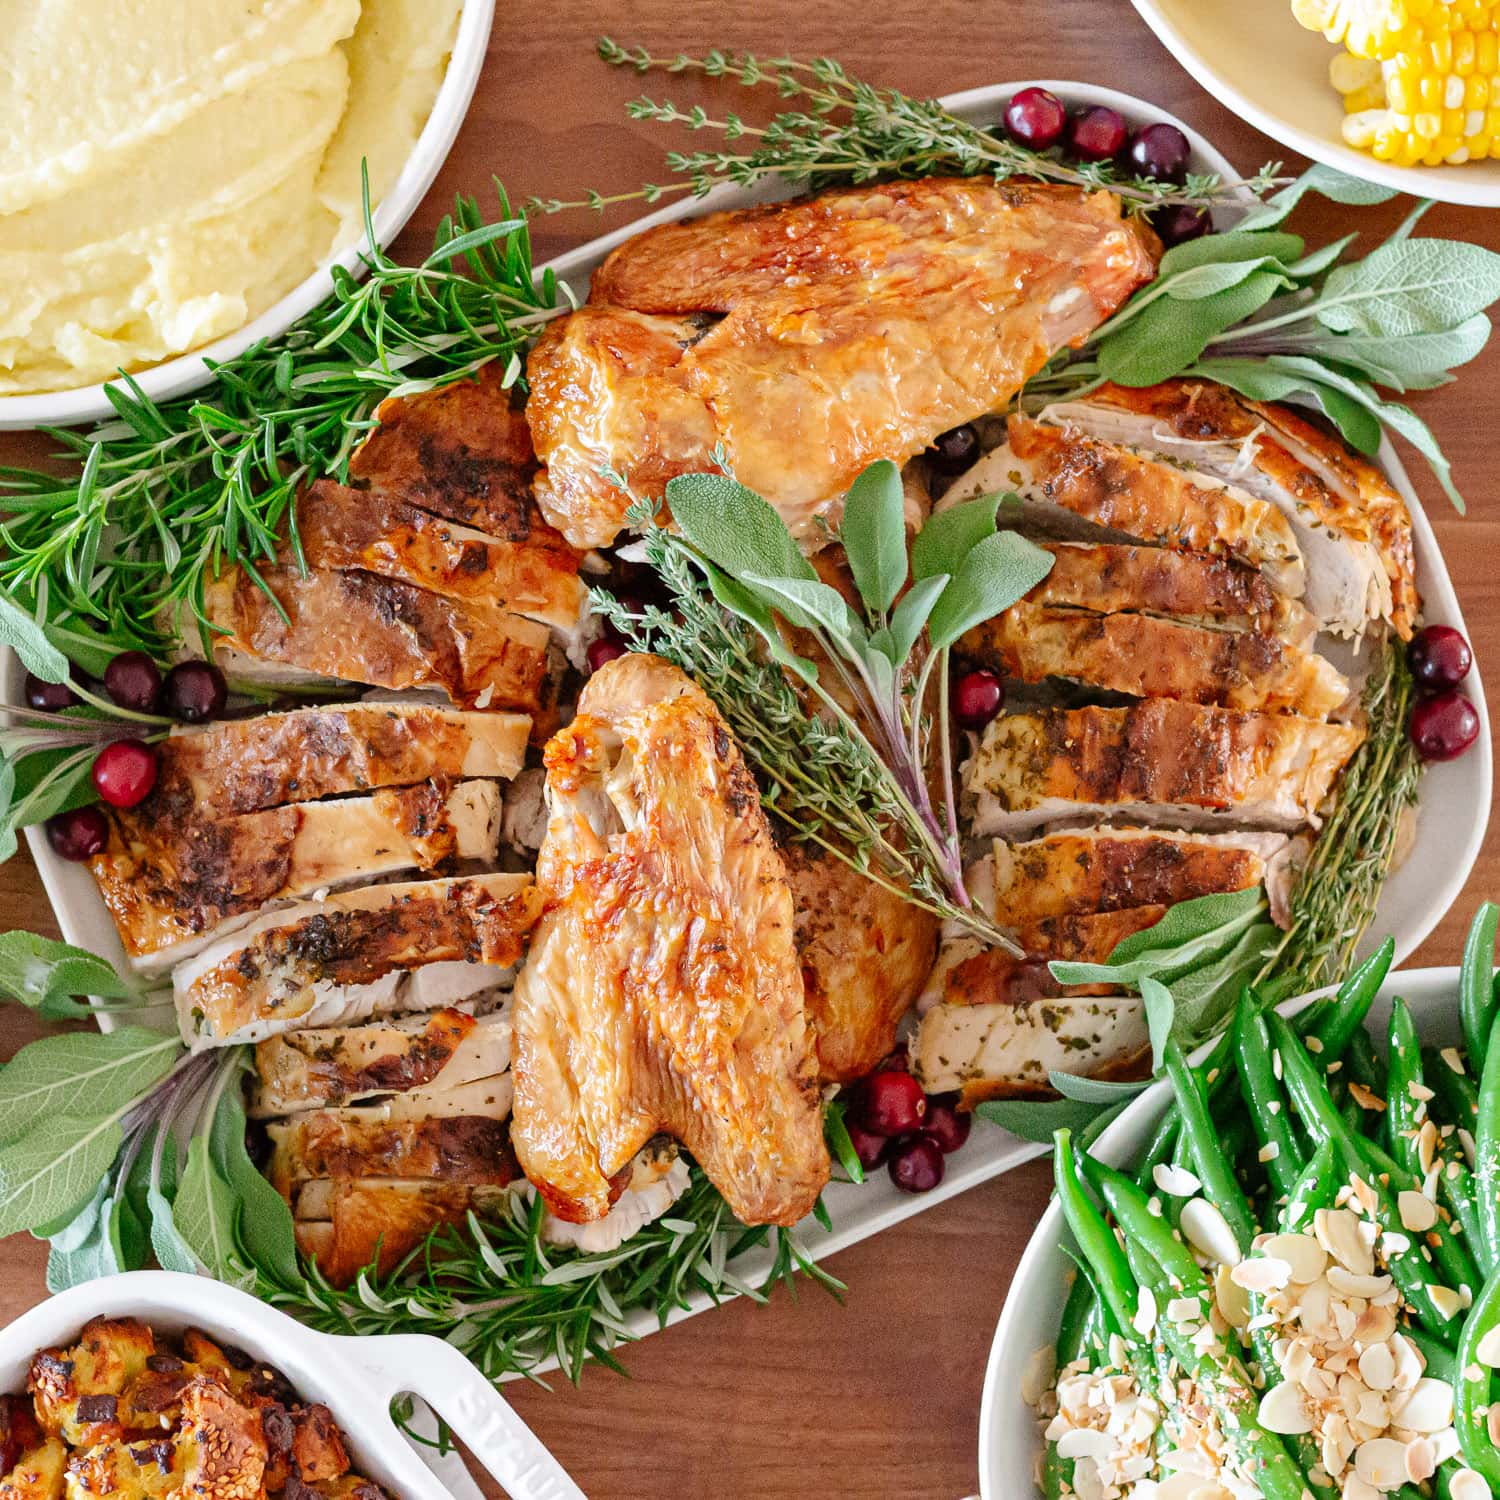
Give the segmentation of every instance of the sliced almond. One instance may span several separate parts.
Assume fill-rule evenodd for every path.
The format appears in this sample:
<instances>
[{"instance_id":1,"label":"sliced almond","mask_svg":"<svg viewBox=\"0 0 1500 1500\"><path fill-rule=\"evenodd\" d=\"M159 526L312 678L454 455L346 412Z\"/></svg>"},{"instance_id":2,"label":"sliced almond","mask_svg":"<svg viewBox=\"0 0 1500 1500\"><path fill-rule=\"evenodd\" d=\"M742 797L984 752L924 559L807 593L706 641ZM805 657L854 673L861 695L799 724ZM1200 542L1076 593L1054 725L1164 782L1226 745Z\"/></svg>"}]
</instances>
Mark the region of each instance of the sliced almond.
<instances>
[{"instance_id":1,"label":"sliced almond","mask_svg":"<svg viewBox=\"0 0 1500 1500\"><path fill-rule=\"evenodd\" d=\"M1454 1317L1463 1310L1464 1304L1461 1294L1448 1287L1440 1285L1431 1285L1429 1292L1434 1308L1442 1318L1447 1319Z\"/></svg>"},{"instance_id":2,"label":"sliced almond","mask_svg":"<svg viewBox=\"0 0 1500 1500\"><path fill-rule=\"evenodd\" d=\"M1155 1327L1158 1313L1155 1296L1148 1287L1140 1287L1137 1308L1132 1321L1133 1328L1143 1336L1149 1335Z\"/></svg>"},{"instance_id":3,"label":"sliced almond","mask_svg":"<svg viewBox=\"0 0 1500 1500\"><path fill-rule=\"evenodd\" d=\"M1192 1198L1183 1207L1180 1222L1181 1228L1189 1243L1213 1262L1235 1266L1241 1259L1240 1248L1221 1211L1213 1204L1202 1198Z\"/></svg>"},{"instance_id":4,"label":"sliced almond","mask_svg":"<svg viewBox=\"0 0 1500 1500\"><path fill-rule=\"evenodd\" d=\"M1250 1321L1250 1305L1247 1291L1233 1281L1232 1268L1221 1264L1216 1269L1214 1277L1215 1303L1226 1324L1233 1329L1246 1329Z\"/></svg>"},{"instance_id":5,"label":"sliced almond","mask_svg":"<svg viewBox=\"0 0 1500 1500\"><path fill-rule=\"evenodd\" d=\"M1158 1163L1153 1170L1153 1182L1161 1192L1171 1197L1189 1198L1200 1191L1202 1184L1197 1176L1185 1168L1169 1163Z\"/></svg>"},{"instance_id":6,"label":"sliced almond","mask_svg":"<svg viewBox=\"0 0 1500 1500\"><path fill-rule=\"evenodd\" d=\"M1410 1190L1403 1190L1398 1195L1397 1204L1400 1220L1404 1228L1414 1233L1423 1233L1437 1223L1437 1205L1423 1194Z\"/></svg>"},{"instance_id":7,"label":"sliced almond","mask_svg":"<svg viewBox=\"0 0 1500 1500\"><path fill-rule=\"evenodd\" d=\"M1314 1429L1313 1417L1306 1408L1301 1387L1285 1380L1264 1393L1259 1404L1258 1413L1260 1423L1268 1431L1286 1435L1311 1433Z\"/></svg>"},{"instance_id":8,"label":"sliced almond","mask_svg":"<svg viewBox=\"0 0 1500 1500\"><path fill-rule=\"evenodd\" d=\"M1267 1237L1260 1247L1260 1255L1285 1262L1290 1269L1290 1282L1304 1285L1317 1280L1327 1268L1327 1253L1312 1234L1278 1234Z\"/></svg>"},{"instance_id":9,"label":"sliced almond","mask_svg":"<svg viewBox=\"0 0 1500 1500\"><path fill-rule=\"evenodd\" d=\"M1430 1437L1422 1436L1412 1440L1406 1445L1405 1454L1406 1478L1413 1483L1420 1483L1431 1477L1436 1471L1437 1465L1434 1445Z\"/></svg>"},{"instance_id":10,"label":"sliced almond","mask_svg":"<svg viewBox=\"0 0 1500 1500\"><path fill-rule=\"evenodd\" d=\"M1327 1279L1329 1285L1340 1297L1369 1299L1379 1296L1392 1285L1390 1278L1383 1274L1358 1274L1345 1269L1341 1264L1328 1268Z\"/></svg>"},{"instance_id":11,"label":"sliced almond","mask_svg":"<svg viewBox=\"0 0 1500 1500\"><path fill-rule=\"evenodd\" d=\"M1369 1275L1374 1269L1373 1254L1361 1235L1359 1221L1353 1213L1346 1209L1319 1209L1314 1218L1314 1232L1318 1242L1333 1259L1346 1270L1357 1275Z\"/></svg>"},{"instance_id":12,"label":"sliced almond","mask_svg":"<svg viewBox=\"0 0 1500 1500\"><path fill-rule=\"evenodd\" d=\"M1064 1459L1082 1459L1089 1458L1099 1462L1109 1459L1115 1452L1117 1440L1115 1435L1101 1429L1089 1428L1075 1428L1059 1437L1057 1444L1058 1456Z\"/></svg>"},{"instance_id":13,"label":"sliced almond","mask_svg":"<svg viewBox=\"0 0 1500 1500\"><path fill-rule=\"evenodd\" d=\"M1359 1478L1379 1491L1389 1491L1397 1489L1406 1482L1405 1461L1405 1445L1394 1439L1381 1437L1362 1443L1354 1455L1355 1469Z\"/></svg>"},{"instance_id":14,"label":"sliced almond","mask_svg":"<svg viewBox=\"0 0 1500 1500\"><path fill-rule=\"evenodd\" d=\"M1382 1392L1391 1390L1395 1375L1395 1357L1389 1345L1384 1343L1376 1343L1365 1349L1359 1357L1358 1365L1361 1378L1372 1391Z\"/></svg>"},{"instance_id":15,"label":"sliced almond","mask_svg":"<svg viewBox=\"0 0 1500 1500\"><path fill-rule=\"evenodd\" d=\"M1453 1424L1454 1396L1452 1385L1445 1381L1424 1377L1404 1397L1392 1403L1392 1419L1394 1423L1413 1432L1428 1434L1437 1432Z\"/></svg>"},{"instance_id":16,"label":"sliced almond","mask_svg":"<svg viewBox=\"0 0 1500 1500\"><path fill-rule=\"evenodd\" d=\"M1056 1372L1056 1346L1049 1345L1035 1350L1024 1365L1020 1385L1022 1398L1029 1406L1036 1407L1053 1383Z\"/></svg>"},{"instance_id":17,"label":"sliced almond","mask_svg":"<svg viewBox=\"0 0 1500 1500\"><path fill-rule=\"evenodd\" d=\"M1500 1324L1489 1330L1478 1342L1475 1352L1480 1363L1490 1368L1500 1368Z\"/></svg>"},{"instance_id":18,"label":"sliced almond","mask_svg":"<svg viewBox=\"0 0 1500 1500\"><path fill-rule=\"evenodd\" d=\"M1480 1474L1468 1468L1461 1468L1454 1473L1449 1486L1450 1500L1493 1500L1492 1492L1488 1484Z\"/></svg>"}]
</instances>

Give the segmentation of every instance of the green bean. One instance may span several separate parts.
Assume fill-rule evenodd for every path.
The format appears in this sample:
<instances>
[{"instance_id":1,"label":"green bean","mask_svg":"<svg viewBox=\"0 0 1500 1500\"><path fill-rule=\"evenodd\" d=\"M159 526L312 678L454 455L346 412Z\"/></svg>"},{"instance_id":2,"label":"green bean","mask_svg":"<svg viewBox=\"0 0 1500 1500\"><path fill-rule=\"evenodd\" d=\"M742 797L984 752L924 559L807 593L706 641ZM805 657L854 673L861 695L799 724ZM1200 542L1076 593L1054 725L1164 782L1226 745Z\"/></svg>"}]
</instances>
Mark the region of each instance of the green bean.
<instances>
[{"instance_id":1,"label":"green bean","mask_svg":"<svg viewBox=\"0 0 1500 1500\"><path fill-rule=\"evenodd\" d=\"M1424 1076L1437 1095L1448 1122L1473 1134L1477 1120L1478 1104L1478 1087L1474 1076L1465 1070L1455 1070L1446 1056L1436 1048L1423 1048ZM1452 1052L1456 1049L1443 1049Z\"/></svg>"},{"instance_id":2,"label":"green bean","mask_svg":"<svg viewBox=\"0 0 1500 1500\"><path fill-rule=\"evenodd\" d=\"M1126 1340L1138 1343L1140 1337L1133 1324L1138 1302L1138 1290L1118 1241L1099 1210L1083 1188L1069 1130L1063 1129L1055 1133L1054 1176L1056 1189L1064 1216L1083 1255L1093 1270L1107 1312Z\"/></svg>"},{"instance_id":3,"label":"green bean","mask_svg":"<svg viewBox=\"0 0 1500 1500\"><path fill-rule=\"evenodd\" d=\"M1064 1306L1056 1342L1056 1366L1059 1373L1085 1350L1090 1318L1102 1305L1088 1274L1080 1267ZM1072 1462L1059 1456L1055 1443L1048 1443L1043 1465L1042 1486L1046 1500L1061 1500L1071 1487Z\"/></svg>"},{"instance_id":4,"label":"green bean","mask_svg":"<svg viewBox=\"0 0 1500 1500\"><path fill-rule=\"evenodd\" d=\"M1492 1029L1479 1085L1477 1111L1474 1132L1475 1154L1475 1193L1482 1239L1492 1254L1500 1253L1500 1043L1496 1042Z\"/></svg>"},{"instance_id":5,"label":"green bean","mask_svg":"<svg viewBox=\"0 0 1500 1500\"><path fill-rule=\"evenodd\" d=\"M1207 1349L1200 1349L1184 1326L1164 1316L1157 1323L1158 1333L1178 1362L1221 1413L1221 1429L1238 1462L1266 1500L1303 1500L1308 1480L1275 1435L1262 1428L1258 1419L1258 1397L1238 1356L1221 1336ZM1188 1249L1150 1209L1146 1197L1130 1179L1100 1163L1090 1161L1085 1168L1101 1192L1124 1237L1129 1265L1162 1307L1175 1294L1197 1297L1207 1323L1213 1291Z\"/></svg>"},{"instance_id":6,"label":"green bean","mask_svg":"<svg viewBox=\"0 0 1500 1500\"><path fill-rule=\"evenodd\" d=\"M1488 901L1480 904L1467 935L1460 966L1459 1014L1468 1050L1474 1066L1482 1071L1497 1011L1494 982L1494 954L1497 928L1500 924L1500 906Z\"/></svg>"},{"instance_id":7,"label":"green bean","mask_svg":"<svg viewBox=\"0 0 1500 1500\"><path fill-rule=\"evenodd\" d=\"M1275 1194L1288 1195L1293 1191L1304 1164L1287 1105L1274 1072L1266 1023L1247 992L1241 999L1234 1020L1234 1038L1240 1090L1260 1145L1271 1153L1265 1164Z\"/></svg>"},{"instance_id":8,"label":"green bean","mask_svg":"<svg viewBox=\"0 0 1500 1500\"><path fill-rule=\"evenodd\" d=\"M1390 968L1394 955L1394 940L1388 937L1376 952L1351 973L1331 999L1318 1003L1319 1013L1313 1022L1298 1028L1311 1044L1308 1050L1318 1058L1322 1066L1343 1056L1350 1041L1363 1027L1366 1016Z\"/></svg>"},{"instance_id":9,"label":"green bean","mask_svg":"<svg viewBox=\"0 0 1500 1500\"><path fill-rule=\"evenodd\" d=\"M1255 1218L1224 1149L1200 1087L1175 1040L1168 1040L1164 1054L1167 1074L1172 1084L1182 1122L1183 1136L1187 1142L1196 1171L1208 1197L1222 1212L1242 1252L1247 1252L1256 1231Z\"/></svg>"},{"instance_id":10,"label":"green bean","mask_svg":"<svg viewBox=\"0 0 1500 1500\"><path fill-rule=\"evenodd\" d=\"M1401 1330L1404 1336L1418 1349L1425 1361L1425 1374L1452 1384L1456 1373L1455 1355L1453 1349L1418 1326L1412 1325Z\"/></svg>"},{"instance_id":11,"label":"green bean","mask_svg":"<svg viewBox=\"0 0 1500 1500\"><path fill-rule=\"evenodd\" d=\"M1360 1176L1373 1175L1365 1148L1371 1144L1348 1132L1316 1067L1282 1018L1273 1014L1267 1017L1272 1041L1281 1054L1284 1081L1298 1111L1317 1133L1332 1139L1346 1171ZM1439 1284L1402 1224L1391 1195L1376 1182L1371 1184L1376 1202L1376 1218L1384 1230L1407 1237L1411 1249L1386 1255L1387 1268L1405 1298L1439 1337L1449 1331L1454 1319L1443 1315L1432 1289ZM1399 1176L1399 1169L1383 1152L1373 1149Z\"/></svg>"},{"instance_id":12,"label":"green bean","mask_svg":"<svg viewBox=\"0 0 1500 1500\"><path fill-rule=\"evenodd\" d=\"M1455 1422L1462 1454L1469 1466L1484 1477L1493 1489L1500 1489L1500 1453L1489 1436L1487 1416L1491 1400L1491 1370L1478 1360L1478 1346L1487 1333L1500 1324L1500 1275L1493 1275L1485 1284L1465 1320L1456 1351Z\"/></svg>"},{"instance_id":13,"label":"green bean","mask_svg":"<svg viewBox=\"0 0 1500 1500\"><path fill-rule=\"evenodd\" d=\"M1305 1225L1317 1208L1325 1206L1332 1202L1337 1186L1335 1175L1337 1153L1333 1140L1325 1139L1319 1145L1295 1184L1280 1215L1280 1225L1284 1231L1305 1232Z\"/></svg>"}]
</instances>

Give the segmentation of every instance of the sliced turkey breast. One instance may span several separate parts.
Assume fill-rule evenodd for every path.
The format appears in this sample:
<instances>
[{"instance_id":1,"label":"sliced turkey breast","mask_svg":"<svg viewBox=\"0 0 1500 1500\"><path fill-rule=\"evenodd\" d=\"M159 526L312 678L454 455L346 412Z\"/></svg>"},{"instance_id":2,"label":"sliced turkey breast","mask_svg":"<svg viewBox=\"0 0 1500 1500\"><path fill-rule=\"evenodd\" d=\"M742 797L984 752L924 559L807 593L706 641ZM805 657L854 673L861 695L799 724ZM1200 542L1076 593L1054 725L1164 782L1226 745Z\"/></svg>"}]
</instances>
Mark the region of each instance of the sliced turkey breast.
<instances>
[{"instance_id":1,"label":"sliced turkey breast","mask_svg":"<svg viewBox=\"0 0 1500 1500\"><path fill-rule=\"evenodd\" d=\"M1294 646L1310 647L1317 632L1317 624L1302 605L1276 590L1262 572L1225 557L1164 547L1128 544L1075 542L1043 544L1055 559L1051 571L1025 598L1034 605L1076 609L1103 614L1134 612L1230 629L1255 630L1276 635Z\"/></svg>"},{"instance_id":2,"label":"sliced turkey breast","mask_svg":"<svg viewBox=\"0 0 1500 1500\"><path fill-rule=\"evenodd\" d=\"M254 661L269 667L272 680L341 679L389 689L436 688L464 708L507 708L535 714L547 700L547 627L489 604L462 604L404 582L357 570L312 570L303 576L293 564L260 570L274 600L240 569L229 570L205 585L205 614L223 638L214 648L229 673L244 675Z\"/></svg>"},{"instance_id":3,"label":"sliced turkey breast","mask_svg":"<svg viewBox=\"0 0 1500 1500\"><path fill-rule=\"evenodd\" d=\"M522 956L527 935L541 913L541 894L528 875L491 874L425 882L373 886L266 913L177 967L173 976L174 997L184 1041L195 1048L251 1041L304 1024L325 1023L348 1008L348 991L436 964L459 966L444 988L429 985L424 992L410 984L392 986L392 1002L414 1009L433 1007L494 986Z\"/></svg>"},{"instance_id":4,"label":"sliced turkey breast","mask_svg":"<svg viewBox=\"0 0 1500 1500\"><path fill-rule=\"evenodd\" d=\"M1326 630L1358 637L1372 622L1388 619L1403 638L1409 638L1418 611L1410 515L1405 504L1378 469L1287 407L1248 401L1222 386L1200 381L1176 380L1140 390L1108 385L1081 401L1056 404L1041 413L1041 421L1165 458L1275 505L1289 521L1306 562L1307 584L1304 601Z\"/></svg>"},{"instance_id":5,"label":"sliced turkey breast","mask_svg":"<svg viewBox=\"0 0 1500 1500\"><path fill-rule=\"evenodd\" d=\"M965 1109L987 1099L1052 1095L1049 1075L1053 1070L1094 1077L1125 1077L1144 1065L1151 1047L1140 997L1121 994L1098 996L1072 994L1011 1003L1007 1001L967 1005L939 1004L927 1012L916 1035L912 1058L913 1072L928 1093L958 1092Z\"/></svg>"},{"instance_id":6,"label":"sliced turkey breast","mask_svg":"<svg viewBox=\"0 0 1500 1500\"><path fill-rule=\"evenodd\" d=\"M579 555L554 533L555 545L539 546L533 537L517 543L432 514L389 492L354 490L320 479L303 492L297 502L298 537L308 566L323 569L356 569L411 584L455 601L503 609L572 633L578 624L586 593L579 577Z\"/></svg>"},{"instance_id":7,"label":"sliced turkey breast","mask_svg":"<svg viewBox=\"0 0 1500 1500\"><path fill-rule=\"evenodd\" d=\"M1323 656L1259 631L1213 629L1150 615L1130 613L1099 614L1077 609L1054 609L1026 599L975 627L958 643L961 653L990 665L1006 678L1032 684L1056 677L1139 698L1165 698L1250 711L1287 712L1323 719L1353 705L1350 682Z\"/></svg>"},{"instance_id":8,"label":"sliced turkey breast","mask_svg":"<svg viewBox=\"0 0 1500 1500\"><path fill-rule=\"evenodd\" d=\"M504 1013L476 1016L464 1008L445 1007L433 1012L338 1028L299 1029L267 1038L256 1046L256 1081L248 1111L252 1117L264 1118L357 1103L377 1095L461 1084L498 1076L508 1070L511 1058L511 1026Z\"/></svg>"},{"instance_id":9,"label":"sliced turkey breast","mask_svg":"<svg viewBox=\"0 0 1500 1500\"><path fill-rule=\"evenodd\" d=\"M381 787L411 785L437 777L514 777L523 765L532 720L525 714L461 710L410 701L318 706L248 718L222 720L197 729L176 728L158 747L158 781L151 800L169 816L220 817Z\"/></svg>"},{"instance_id":10,"label":"sliced turkey breast","mask_svg":"<svg viewBox=\"0 0 1500 1500\"><path fill-rule=\"evenodd\" d=\"M1091 540L1135 539L1195 552L1226 555L1260 569L1278 590L1295 598L1308 586L1303 556L1293 527L1273 502L1166 460L1096 439L1073 427L1040 421L1018 413L1008 418L1008 441L986 454L943 495L939 509L985 493L1013 490L1022 499L1022 521L1050 535Z\"/></svg>"},{"instance_id":11,"label":"sliced turkey breast","mask_svg":"<svg viewBox=\"0 0 1500 1500\"><path fill-rule=\"evenodd\" d=\"M1174 825L1205 826L1225 818L1240 824L1289 830L1317 821L1317 809L1365 734L1361 727L1323 723L1289 714L1243 713L1158 699L1123 708L1087 707L1002 715L991 723L963 770L964 787L975 799L974 834L1018 836L1054 819L1092 814Z\"/></svg>"},{"instance_id":12,"label":"sliced turkey breast","mask_svg":"<svg viewBox=\"0 0 1500 1500\"><path fill-rule=\"evenodd\" d=\"M435 782L358 797L288 806L236 816L178 822L155 815L150 798L131 811L113 810L109 844L89 865L128 955L137 968L160 969L198 952L231 921L242 925L267 902L303 898L324 887L346 886L411 869L432 869L451 859L493 859L498 843L500 800L497 782L467 781L451 787Z\"/></svg>"},{"instance_id":13,"label":"sliced turkey breast","mask_svg":"<svg viewBox=\"0 0 1500 1500\"><path fill-rule=\"evenodd\" d=\"M996 839L985 876L992 894L994 920L1006 927L1026 927L1047 918L1152 905L1168 905L1214 893L1238 891L1265 883L1278 869L1278 860L1291 846L1287 834L1275 832L1241 832L1212 835L1106 825L1059 832L1014 845Z\"/></svg>"}]
</instances>

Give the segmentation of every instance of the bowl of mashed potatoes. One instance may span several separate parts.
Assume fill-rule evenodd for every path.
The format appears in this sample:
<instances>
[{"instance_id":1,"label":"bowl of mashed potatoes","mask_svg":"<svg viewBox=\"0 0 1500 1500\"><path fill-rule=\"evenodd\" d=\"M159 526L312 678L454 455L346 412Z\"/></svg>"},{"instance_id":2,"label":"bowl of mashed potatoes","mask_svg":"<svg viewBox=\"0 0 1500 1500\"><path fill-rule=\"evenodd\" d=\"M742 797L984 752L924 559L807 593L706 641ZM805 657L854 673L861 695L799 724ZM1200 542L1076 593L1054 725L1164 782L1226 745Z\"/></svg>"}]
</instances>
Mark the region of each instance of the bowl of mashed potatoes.
<instances>
[{"instance_id":1,"label":"bowl of mashed potatoes","mask_svg":"<svg viewBox=\"0 0 1500 1500\"><path fill-rule=\"evenodd\" d=\"M210 366L284 330L329 294L331 265L357 266L364 243L361 165L368 166L375 238L388 244L420 202L456 136L479 74L494 14L491 0L133 0L44 0L24 8L0 74L0 428L86 423L112 414L104 384L125 372L155 401L183 394L211 378Z\"/></svg>"}]
</instances>

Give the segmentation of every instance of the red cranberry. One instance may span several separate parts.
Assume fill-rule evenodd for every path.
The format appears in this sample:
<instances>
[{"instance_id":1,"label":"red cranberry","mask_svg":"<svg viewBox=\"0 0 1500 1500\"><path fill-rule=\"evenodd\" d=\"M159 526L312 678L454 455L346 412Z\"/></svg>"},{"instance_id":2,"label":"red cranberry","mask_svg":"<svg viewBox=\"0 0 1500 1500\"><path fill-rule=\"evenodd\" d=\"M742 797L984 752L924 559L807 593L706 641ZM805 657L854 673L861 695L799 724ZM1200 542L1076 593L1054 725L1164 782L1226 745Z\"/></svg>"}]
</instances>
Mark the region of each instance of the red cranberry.
<instances>
[{"instance_id":1,"label":"red cranberry","mask_svg":"<svg viewBox=\"0 0 1500 1500\"><path fill-rule=\"evenodd\" d=\"M1115 109L1105 106L1092 106L1075 113L1068 123L1066 148L1071 155L1089 161L1104 161L1115 157L1124 149L1128 136L1128 128L1124 117Z\"/></svg>"},{"instance_id":2,"label":"red cranberry","mask_svg":"<svg viewBox=\"0 0 1500 1500\"><path fill-rule=\"evenodd\" d=\"M157 707L162 688L162 676L155 662L144 651L127 651L114 656L106 667L103 680L108 697L121 708L141 713L153 713Z\"/></svg>"},{"instance_id":3,"label":"red cranberry","mask_svg":"<svg viewBox=\"0 0 1500 1500\"><path fill-rule=\"evenodd\" d=\"M942 1095L929 1098L921 1132L935 1142L945 1155L957 1150L967 1141L972 1125L971 1116L956 1109L956 1095Z\"/></svg>"},{"instance_id":4,"label":"red cranberry","mask_svg":"<svg viewBox=\"0 0 1500 1500\"><path fill-rule=\"evenodd\" d=\"M629 653L625 645L616 640L612 640L607 637L600 637L590 644L586 653L590 672L597 672L610 662Z\"/></svg>"},{"instance_id":5,"label":"red cranberry","mask_svg":"<svg viewBox=\"0 0 1500 1500\"><path fill-rule=\"evenodd\" d=\"M1412 712L1409 727L1410 737L1422 759L1428 761L1445 761L1455 759L1472 745L1479 733L1479 715L1470 700L1459 692L1447 692L1418 701Z\"/></svg>"},{"instance_id":6,"label":"red cranberry","mask_svg":"<svg viewBox=\"0 0 1500 1500\"><path fill-rule=\"evenodd\" d=\"M86 806L55 815L46 821L45 829L51 847L62 858L76 862L85 860L101 852L105 848L108 837L108 821L97 806Z\"/></svg>"},{"instance_id":7,"label":"red cranberry","mask_svg":"<svg viewBox=\"0 0 1500 1500\"><path fill-rule=\"evenodd\" d=\"M120 808L129 808L138 804L148 795L155 783L157 774L157 760L154 751L141 741L126 739L109 744L100 751L92 766L92 779L101 798L109 805Z\"/></svg>"},{"instance_id":8,"label":"red cranberry","mask_svg":"<svg viewBox=\"0 0 1500 1500\"><path fill-rule=\"evenodd\" d=\"M1168 206L1150 215L1150 223L1157 234L1167 248L1192 240L1212 232L1212 218L1208 210L1194 207L1188 203Z\"/></svg>"},{"instance_id":9,"label":"red cranberry","mask_svg":"<svg viewBox=\"0 0 1500 1500\"><path fill-rule=\"evenodd\" d=\"M1141 176L1166 181L1180 181L1186 176L1190 153L1188 140L1181 130L1171 124L1160 122L1143 128L1135 134L1128 151L1128 161L1132 170Z\"/></svg>"},{"instance_id":10,"label":"red cranberry","mask_svg":"<svg viewBox=\"0 0 1500 1500\"><path fill-rule=\"evenodd\" d=\"M954 681L952 689L952 711L961 727L977 731L982 729L999 713L1004 701L1004 692L1001 679L994 673L983 668L963 674Z\"/></svg>"},{"instance_id":11,"label":"red cranberry","mask_svg":"<svg viewBox=\"0 0 1500 1500\"><path fill-rule=\"evenodd\" d=\"M646 607L646 601L638 595L622 592L616 595L616 600L621 607L630 614L638 617L643 614ZM604 638L621 645L628 651L630 647L625 644L623 635L613 621L605 620L603 624Z\"/></svg>"},{"instance_id":12,"label":"red cranberry","mask_svg":"<svg viewBox=\"0 0 1500 1500\"><path fill-rule=\"evenodd\" d=\"M1062 136L1067 123L1066 111L1060 100L1048 90L1033 86L1023 89L1012 98L1005 111L1004 121L1007 131L1015 141L1034 150L1044 150L1055 144Z\"/></svg>"},{"instance_id":13,"label":"red cranberry","mask_svg":"<svg viewBox=\"0 0 1500 1500\"><path fill-rule=\"evenodd\" d=\"M25 696L27 705L35 711L58 712L77 703L78 699L66 683L50 683L28 672L25 679Z\"/></svg>"},{"instance_id":14,"label":"red cranberry","mask_svg":"<svg viewBox=\"0 0 1500 1500\"><path fill-rule=\"evenodd\" d=\"M856 1120L846 1120L846 1126L850 1139L861 1165L867 1173L874 1170L885 1158L890 1142L888 1138L867 1129Z\"/></svg>"},{"instance_id":15,"label":"red cranberry","mask_svg":"<svg viewBox=\"0 0 1500 1500\"><path fill-rule=\"evenodd\" d=\"M950 476L959 474L971 467L979 455L980 442L977 430L972 424L966 423L940 434L926 450L926 456L932 468L943 475Z\"/></svg>"},{"instance_id":16,"label":"red cranberry","mask_svg":"<svg viewBox=\"0 0 1500 1500\"><path fill-rule=\"evenodd\" d=\"M943 1180L945 1169L943 1152L935 1142L924 1135L918 1134L896 1143L892 1149L888 1164L890 1178L897 1188L905 1192L916 1194L928 1192L937 1187Z\"/></svg>"},{"instance_id":17,"label":"red cranberry","mask_svg":"<svg viewBox=\"0 0 1500 1500\"><path fill-rule=\"evenodd\" d=\"M908 1072L890 1070L873 1073L863 1083L860 1120L867 1130L884 1137L898 1136L920 1129L926 1108L926 1098L916 1079Z\"/></svg>"},{"instance_id":18,"label":"red cranberry","mask_svg":"<svg viewBox=\"0 0 1500 1500\"><path fill-rule=\"evenodd\" d=\"M1439 692L1455 688L1466 676L1472 665L1472 653L1468 642L1460 632L1450 626L1432 625L1417 633L1408 646L1408 659L1414 679L1420 688L1429 692Z\"/></svg>"},{"instance_id":19,"label":"red cranberry","mask_svg":"<svg viewBox=\"0 0 1500 1500\"><path fill-rule=\"evenodd\" d=\"M165 680L163 697L168 714L182 722L201 723L215 718L223 713L228 695L227 683L221 670L211 662L199 660L181 662L169 671Z\"/></svg>"}]
</instances>

